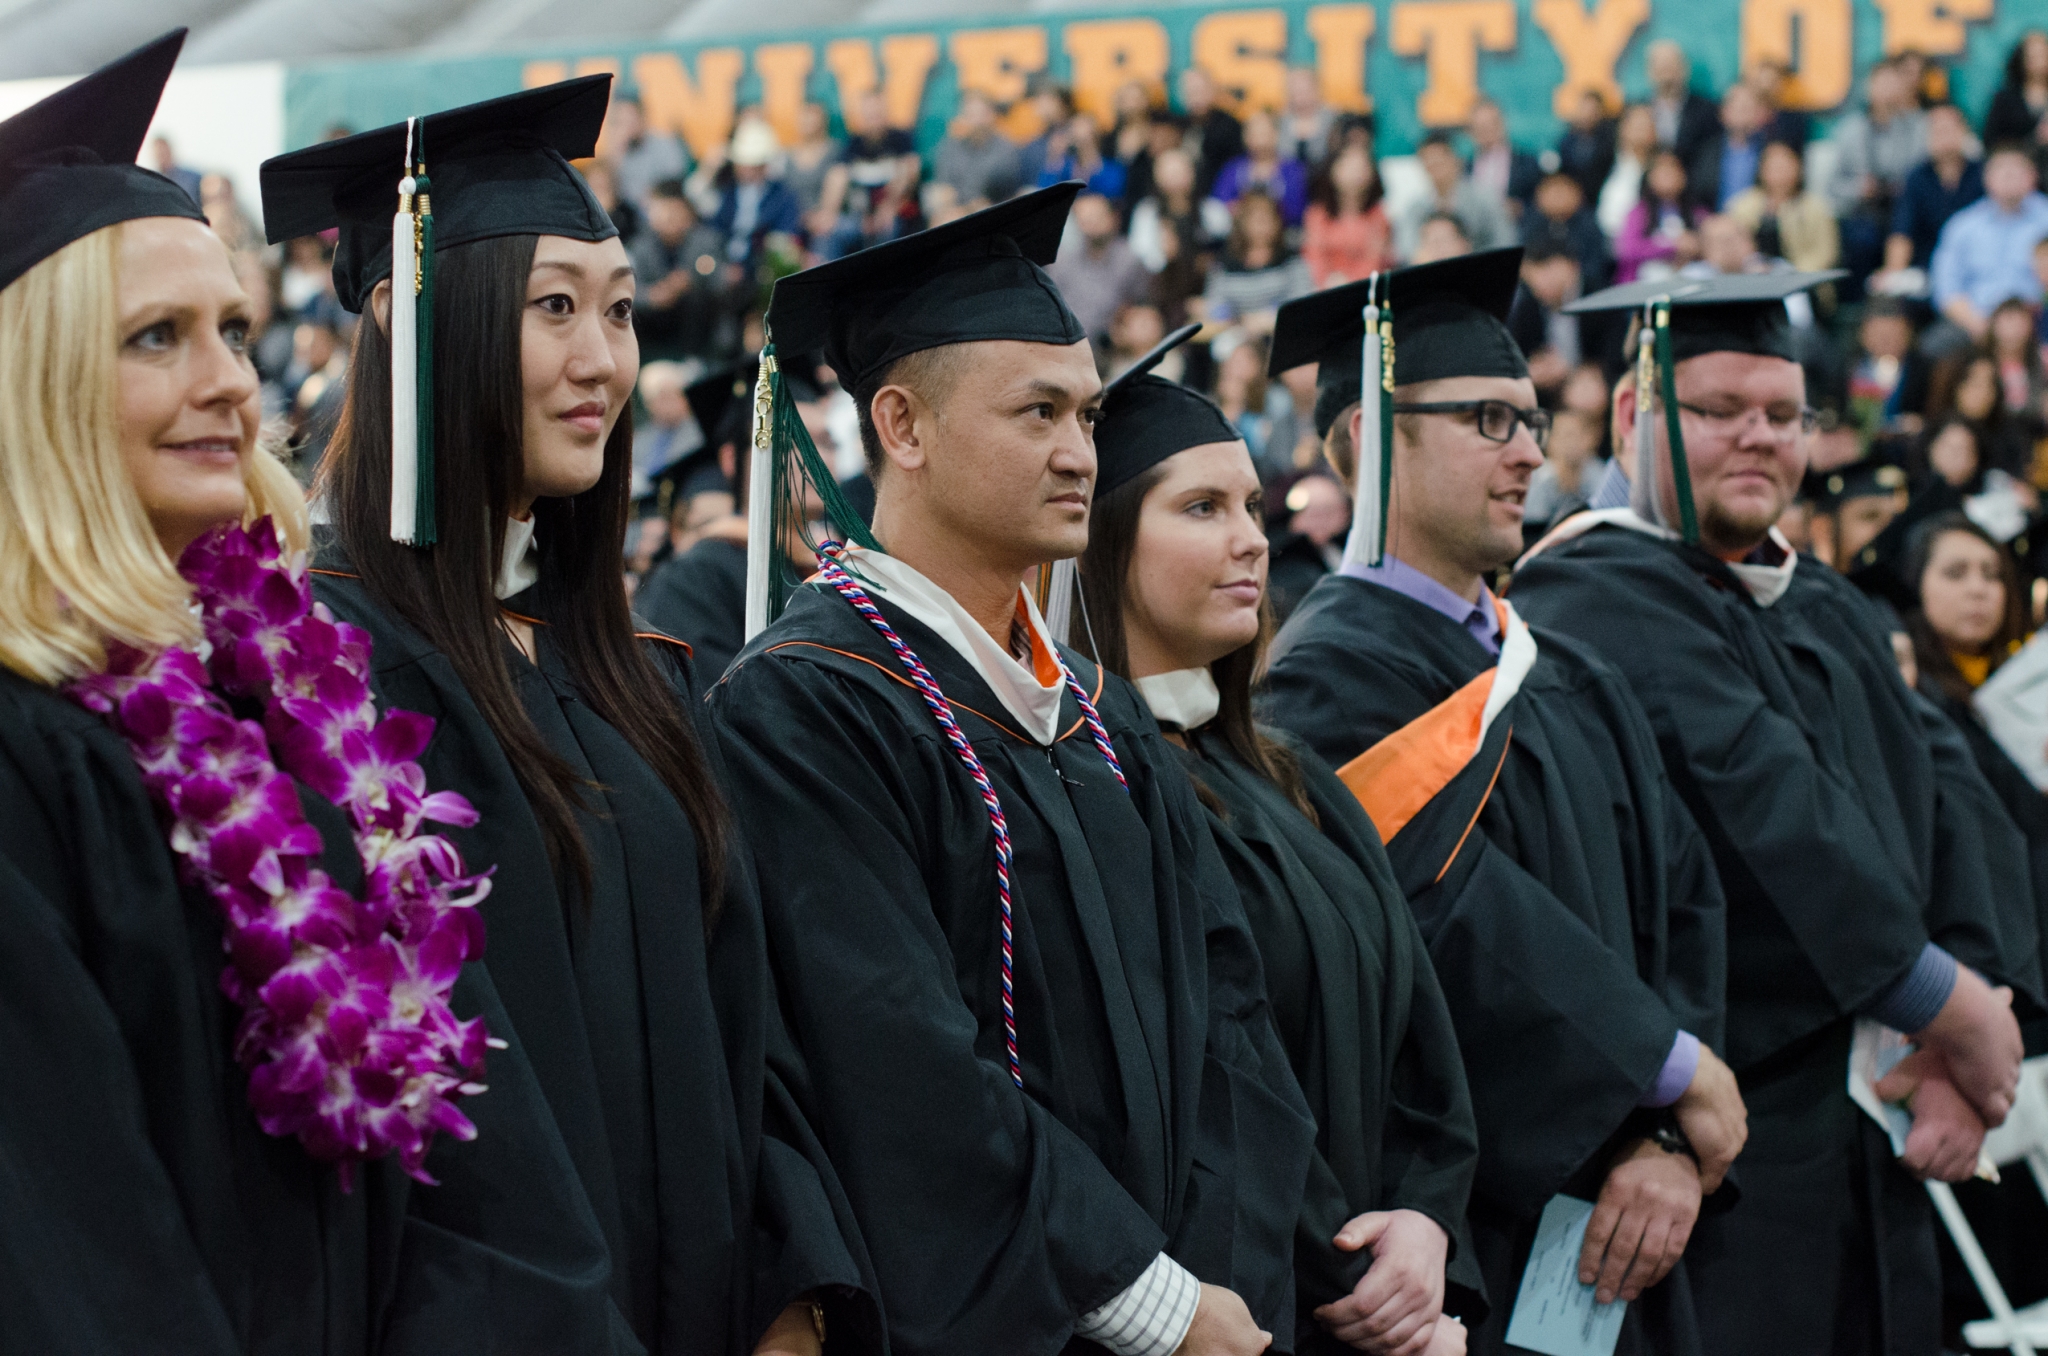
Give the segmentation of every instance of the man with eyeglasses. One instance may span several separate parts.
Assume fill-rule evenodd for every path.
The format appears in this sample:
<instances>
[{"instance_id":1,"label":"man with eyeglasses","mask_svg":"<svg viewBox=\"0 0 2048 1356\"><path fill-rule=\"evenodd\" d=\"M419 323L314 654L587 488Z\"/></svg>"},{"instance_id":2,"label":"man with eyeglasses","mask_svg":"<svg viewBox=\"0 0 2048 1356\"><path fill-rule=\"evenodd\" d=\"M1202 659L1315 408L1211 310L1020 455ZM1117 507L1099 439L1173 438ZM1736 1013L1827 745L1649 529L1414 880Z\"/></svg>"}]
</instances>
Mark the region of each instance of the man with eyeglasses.
<instances>
[{"instance_id":1,"label":"man with eyeglasses","mask_svg":"<svg viewBox=\"0 0 2048 1356\"><path fill-rule=\"evenodd\" d=\"M1330 462L1358 497L1343 566L1312 589L1275 642L1267 716L1336 768L1378 826L1428 944L1459 1034L1482 1146L1469 1223L1494 1310L1470 1329L1473 1352L1507 1351L1518 1289L1542 1220L1591 1213L1577 1270L1603 1300L1630 1299L1618 1352L1699 1352L1681 1255L1706 1198L1714 1194L1745 1139L1745 1110L1719 1049L1724 978L1722 900L1707 845L1664 776L1647 720L1618 674L1576 644L1528 627L1487 585L1521 550L1523 502L1549 426L1504 319L1515 290L1521 250L1509 249L1396 271L1288 303L1278 314L1272 359L1276 371L1318 362L1317 424ZM1365 346L1366 318L1385 323L1381 345ZM1365 371L1392 344L1391 371Z\"/></svg>"},{"instance_id":2,"label":"man with eyeglasses","mask_svg":"<svg viewBox=\"0 0 2048 1356\"><path fill-rule=\"evenodd\" d=\"M1985 1127L2002 1121L2014 1100L2021 1047L2009 987L2039 988L2023 845L1939 715L1903 684L1873 606L1835 572L1800 560L1774 526L1800 481L1813 422L1782 299L1838 274L1774 274L1615 288L1578 303L1587 311L1636 310L1637 377L1617 392L1616 422L1637 435L1631 506L1584 513L1559 525L1516 570L1513 595L1528 615L1593 648L1624 674L1647 711L1667 768L1711 841L1727 900L1728 1052L1752 1114L1740 1209L1702 1222L1688 1256L1706 1351L1826 1356L1939 1350L1942 1287L1928 1198L1914 1178L1960 1180L1974 1174ZM1880 1099L1911 1102L1911 1128L1900 1153L1847 1094L1857 1042L1896 1041L1901 1032L1918 1048L1875 1087Z\"/></svg>"}]
</instances>

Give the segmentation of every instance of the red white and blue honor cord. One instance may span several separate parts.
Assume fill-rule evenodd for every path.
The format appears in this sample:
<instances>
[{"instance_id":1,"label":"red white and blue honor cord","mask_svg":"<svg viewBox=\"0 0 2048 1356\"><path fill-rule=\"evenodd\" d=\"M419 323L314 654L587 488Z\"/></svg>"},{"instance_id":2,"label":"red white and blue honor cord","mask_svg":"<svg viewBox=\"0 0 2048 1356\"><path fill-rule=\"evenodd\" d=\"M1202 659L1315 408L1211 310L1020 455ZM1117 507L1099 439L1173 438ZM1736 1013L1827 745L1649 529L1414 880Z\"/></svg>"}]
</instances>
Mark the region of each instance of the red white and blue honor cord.
<instances>
[{"instance_id":1,"label":"red white and blue honor cord","mask_svg":"<svg viewBox=\"0 0 2048 1356\"><path fill-rule=\"evenodd\" d=\"M1023 1087L1017 1035L1014 987L1014 928L1011 874L1012 848L1006 818L993 782L954 717L950 703L922 661L894 629L864 589L847 573L838 560L842 545L827 540L817 550L821 578L873 625L895 654L977 788L988 813L995 842L1001 933L1000 973L1008 1070L1015 1085ZM1095 706L1056 650L1053 655L1088 724L1096 746L1126 794L1130 788Z\"/></svg>"}]
</instances>

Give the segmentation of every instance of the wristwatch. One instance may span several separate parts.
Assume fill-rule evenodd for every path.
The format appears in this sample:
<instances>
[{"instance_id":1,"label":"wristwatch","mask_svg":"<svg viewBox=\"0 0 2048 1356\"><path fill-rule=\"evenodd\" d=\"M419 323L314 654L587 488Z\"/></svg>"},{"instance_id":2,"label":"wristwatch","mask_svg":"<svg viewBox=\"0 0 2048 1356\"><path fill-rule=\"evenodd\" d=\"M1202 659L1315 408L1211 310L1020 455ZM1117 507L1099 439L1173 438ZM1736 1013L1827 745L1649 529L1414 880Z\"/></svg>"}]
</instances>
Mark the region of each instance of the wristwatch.
<instances>
[{"instance_id":1,"label":"wristwatch","mask_svg":"<svg viewBox=\"0 0 2048 1356\"><path fill-rule=\"evenodd\" d=\"M823 1305L816 1301L807 1301L812 1324L817 1338L822 1348L826 1341L826 1330L825 1311Z\"/></svg>"},{"instance_id":2,"label":"wristwatch","mask_svg":"<svg viewBox=\"0 0 2048 1356\"><path fill-rule=\"evenodd\" d=\"M1666 1108L1654 1118L1645 1137L1659 1148L1668 1153L1685 1155L1698 1163L1697 1154L1673 1113Z\"/></svg>"}]
</instances>

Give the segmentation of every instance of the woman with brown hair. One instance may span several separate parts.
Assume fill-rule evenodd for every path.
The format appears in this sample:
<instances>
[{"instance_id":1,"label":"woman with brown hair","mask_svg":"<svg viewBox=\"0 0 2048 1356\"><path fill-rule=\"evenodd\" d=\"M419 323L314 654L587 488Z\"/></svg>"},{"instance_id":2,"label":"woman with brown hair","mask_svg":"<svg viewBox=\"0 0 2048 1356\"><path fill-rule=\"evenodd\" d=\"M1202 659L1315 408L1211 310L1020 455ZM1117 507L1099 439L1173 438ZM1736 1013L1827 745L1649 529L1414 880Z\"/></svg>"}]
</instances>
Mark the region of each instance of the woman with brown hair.
<instances>
[{"instance_id":1,"label":"woman with brown hair","mask_svg":"<svg viewBox=\"0 0 2048 1356\"><path fill-rule=\"evenodd\" d=\"M414 762L433 722L369 703L367 639L312 604L305 575L306 507L288 471L258 439L259 385L250 356L253 308L221 243L180 188L132 163L184 37L179 29L0 124L0 600L0 1204L0 1350L62 1356L118 1352L364 1356L374 1352L627 1352L602 1284L604 1243L487 973L475 904L489 889L438 831L476 816Z\"/></svg>"},{"instance_id":2,"label":"woman with brown hair","mask_svg":"<svg viewBox=\"0 0 2048 1356\"><path fill-rule=\"evenodd\" d=\"M653 1353L817 1353L829 1322L836 1342L859 1349L874 1317L852 1229L835 1215L836 1183L795 1101L805 1075L790 1063L770 980L757 895L723 802L715 759L698 730L688 647L633 620L620 579L631 479L631 399L639 369L632 270L613 224L568 161L590 155L607 103L609 76L553 85L312 147L265 164L265 222L280 238L340 227L334 277L342 304L360 313L345 410L319 481L335 530L316 560L318 596L377 640L379 698L441 719L425 763L483 810L483 822L457 840L498 871L484 914L493 934L492 970L609 1247L608 1290L624 1325ZM393 232L393 199L434 224ZM392 258L394 235L415 258Z\"/></svg>"},{"instance_id":3,"label":"woman with brown hair","mask_svg":"<svg viewBox=\"0 0 2048 1356\"><path fill-rule=\"evenodd\" d=\"M1080 561L1081 647L1110 670L1134 681L1195 781L1258 941L1278 1031L1317 1121L1317 1153L1296 1238L1297 1352L1362 1350L1443 1356L1464 1352L1464 1328L1446 1310L1477 1320L1483 1301L1463 1218L1477 1156L1476 1129L1450 1018L1419 933L1371 821L1336 776L1290 741L1254 723L1251 688L1271 632L1261 485L1244 442L1216 406L1198 394L1147 372L1158 352L1108 389L1096 433L1099 473L1087 551Z\"/></svg>"}]
</instances>

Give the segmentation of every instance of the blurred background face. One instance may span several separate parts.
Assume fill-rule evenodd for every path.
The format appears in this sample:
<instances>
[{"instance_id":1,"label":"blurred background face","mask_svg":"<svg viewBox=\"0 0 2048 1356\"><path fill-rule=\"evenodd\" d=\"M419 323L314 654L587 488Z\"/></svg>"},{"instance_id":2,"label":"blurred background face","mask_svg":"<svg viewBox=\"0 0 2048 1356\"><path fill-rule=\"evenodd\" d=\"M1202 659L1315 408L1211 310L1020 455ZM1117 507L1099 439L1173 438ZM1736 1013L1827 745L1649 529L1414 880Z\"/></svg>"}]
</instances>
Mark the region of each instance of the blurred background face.
<instances>
[{"instance_id":1,"label":"blurred background face","mask_svg":"<svg viewBox=\"0 0 2048 1356\"><path fill-rule=\"evenodd\" d=\"M1647 55L1648 71L1653 84L1661 90L1683 87L1688 77L1687 61L1681 48L1675 42L1664 41L1652 44Z\"/></svg>"},{"instance_id":2,"label":"blurred background face","mask_svg":"<svg viewBox=\"0 0 2048 1356\"><path fill-rule=\"evenodd\" d=\"M1320 105L1321 99L1316 74L1311 68L1295 67L1289 70L1287 77L1287 95L1288 105L1291 110L1304 115L1313 114Z\"/></svg>"},{"instance_id":3,"label":"blurred background face","mask_svg":"<svg viewBox=\"0 0 2048 1356\"><path fill-rule=\"evenodd\" d=\"M1471 244L1455 221L1440 218L1426 221L1420 233L1413 263L1429 263L1470 253Z\"/></svg>"},{"instance_id":4,"label":"blurred background face","mask_svg":"<svg viewBox=\"0 0 2048 1356\"><path fill-rule=\"evenodd\" d=\"M1969 127L1959 110L1951 106L1938 106L1929 113L1926 122L1929 156L1935 158L1951 158L1963 154L1968 143Z\"/></svg>"},{"instance_id":5,"label":"blurred background face","mask_svg":"<svg viewBox=\"0 0 2048 1356\"><path fill-rule=\"evenodd\" d=\"M1996 411L2000 398L1999 379L1995 362L1987 357L1972 358L1956 389L1954 399L1955 412L1968 420L1981 421L1990 418Z\"/></svg>"},{"instance_id":6,"label":"blurred background face","mask_svg":"<svg viewBox=\"0 0 2048 1356\"><path fill-rule=\"evenodd\" d=\"M1469 133L1476 146L1489 149L1499 144L1505 137L1504 119L1498 106L1488 101L1483 101L1474 108L1470 121Z\"/></svg>"},{"instance_id":7,"label":"blurred background face","mask_svg":"<svg viewBox=\"0 0 2048 1356\"><path fill-rule=\"evenodd\" d=\"M2021 356L2034 339L2035 319L2032 310L2023 303L2009 302L2000 305L1994 312L1990 324L1990 334L1995 350L2002 355Z\"/></svg>"},{"instance_id":8,"label":"blurred background face","mask_svg":"<svg viewBox=\"0 0 2048 1356\"><path fill-rule=\"evenodd\" d=\"M1422 147L1418 156L1426 173L1440 194L1448 192L1457 182L1463 170L1454 149L1442 143L1431 143Z\"/></svg>"},{"instance_id":9,"label":"blurred background face","mask_svg":"<svg viewBox=\"0 0 2048 1356\"><path fill-rule=\"evenodd\" d=\"M1722 119L1724 127L1730 135L1743 138L1753 135L1763 124L1767 109L1749 84L1737 84L1730 87L1724 96L1722 104Z\"/></svg>"},{"instance_id":10,"label":"blurred background face","mask_svg":"<svg viewBox=\"0 0 2048 1356\"><path fill-rule=\"evenodd\" d=\"M1700 232L1703 259L1719 273L1738 273L1744 271L1756 253L1754 236L1741 222L1729 215L1723 214L1707 218L1702 224Z\"/></svg>"},{"instance_id":11,"label":"blurred background face","mask_svg":"<svg viewBox=\"0 0 2048 1356\"><path fill-rule=\"evenodd\" d=\"M1972 654L1981 653L2000 632L2008 605L1998 552L1971 532L1945 532L1933 543L1926 570L1920 581L1920 602L1929 627L1950 650Z\"/></svg>"},{"instance_id":12,"label":"blurred background face","mask_svg":"<svg viewBox=\"0 0 2048 1356\"><path fill-rule=\"evenodd\" d=\"M2008 150L1991 155L1984 168L1985 193L2008 211L2016 209L2021 202L2036 187L2037 175L2033 161L2024 153Z\"/></svg>"},{"instance_id":13,"label":"blurred background face","mask_svg":"<svg viewBox=\"0 0 2048 1356\"><path fill-rule=\"evenodd\" d=\"M1930 468L1947 484L1960 488L1967 485L1976 475L1979 464L1977 441L1973 433L1964 425L1951 423L1939 431L1929 446L1927 457Z\"/></svg>"},{"instance_id":14,"label":"blurred background face","mask_svg":"<svg viewBox=\"0 0 2048 1356\"><path fill-rule=\"evenodd\" d=\"M1133 671L1140 676L1206 665L1252 642L1257 637L1268 562L1261 484L1244 442L1236 441L1189 448L1162 462L1163 477L1145 494L1125 588L1125 627Z\"/></svg>"},{"instance_id":15,"label":"blurred background face","mask_svg":"<svg viewBox=\"0 0 2048 1356\"><path fill-rule=\"evenodd\" d=\"M1619 144L1624 151L1640 160L1652 150L1656 142L1656 125L1654 112L1646 105L1635 105L1625 111L1619 123L1617 135Z\"/></svg>"},{"instance_id":16,"label":"blurred background face","mask_svg":"<svg viewBox=\"0 0 2048 1356\"><path fill-rule=\"evenodd\" d=\"M1182 199L1192 194L1195 182L1195 173L1192 160L1183 149L1175 147L1156 155L1154 162L1154 182L1161 195L1171 199Z\"/></svg>"},{"instance_id":17,"label":"blurred background face","mask_svg":"<svg viewBox=\"0 0 2048 1356\"><path fill-rule=\"evenodd\" d=\"M1911 325L1902 314L1880 314L1867 317L1860 328L1860 341L1864 351L1874 357L1903 358L1909 350L1912 339Z\"/></svg>"},{"instance_id":18,"label":"blurred background face","mask_svg":"<svg viewBox=\"0 0 2048 1356\"><path fill-rule=\"evenodd\" d=\"M1683 163L1676 154L1668 151L1657 155L1652 162L1648 175L1648 181L1651 195L1662 202L1676 202L1682 197L1687 185L1687 172Z\"/></svg>"},{"instance_id":19,"label":"blurred background face","mask_svg":"<svg viewBox=\"0 0 2048 1356\"><path fill-rule=\"evenodd\" d=\"M1790 198L1799 191L1803 168L1802 160L1798 152L1783 143L1773 143L1766 147L1761 156L1758 171L1759 182L1770 195L1780 198Z\"/></svg>"},{"instance_id":20,"label":"blurred background face","mask_svg":"<svg viewBox=\"0 0 2048 1356\"><path fill-rule=\"evenodd\" d=\"M1247 152L1255 158L1267 158L1276 154L1279 141L1277 124L1271 114L1262 111L1253 114L1245 120L1243 127L1243 139Z\"/></svg>"},{"instance_id":21,"label":"blurred background face","mask_svg":"<svg viewBox=\"0 0 2048 1356\"><path fill-rule=\"evenodd\" d=\"M1333 185L1342 196L1362 196L1370 190L1374 172L1370 157L1361 150L1352 147L1340 154L1331 165L1329 173Z\"/></svg>"},{"instance_id":22,"label":"blurred background face","mask_svg":"<svg viewBox=\"0 0 2048 1356\"><path fill-rule=\"evenodd\" d=\"M1118 233L1118 223L1114 209L1107 198L1099 194L1084 194L1075 201L1072 211L1075 226L1090 242L1099 245L1107 242Z\"/></svg>"},{"instance_id":23,"label":"blurred background face","mask_svg":"<svg viewBox=\"0 0 2048 1356\"><path fill-rule=\"evenodd\" d=\"M249 356L250 308L223 244L204 224L181 218L150 218L125 222L120 228L117 301L121 337L117 405L124 461L146 514L172 560L211 527L240 520L247 502L243 466L255 454L260 414L259 382Z\"/></svg>"}]
</instances>

